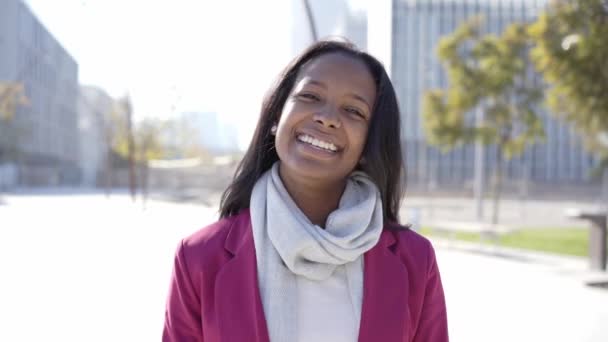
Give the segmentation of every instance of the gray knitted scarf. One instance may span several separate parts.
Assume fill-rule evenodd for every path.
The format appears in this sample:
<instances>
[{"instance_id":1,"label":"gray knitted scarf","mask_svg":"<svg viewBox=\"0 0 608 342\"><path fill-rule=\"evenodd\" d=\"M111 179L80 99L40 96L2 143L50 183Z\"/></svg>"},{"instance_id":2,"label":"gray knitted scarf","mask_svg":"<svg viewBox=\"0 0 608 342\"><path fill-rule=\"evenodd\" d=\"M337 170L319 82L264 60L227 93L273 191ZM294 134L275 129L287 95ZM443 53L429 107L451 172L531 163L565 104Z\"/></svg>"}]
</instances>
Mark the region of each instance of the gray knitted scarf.
<instances>
[{"instance_id":1,"label":"gray knitted scarf","mask_svg":"<svg viewBox=\"0 0 608 342\"><path fill-rule=\"evenodd\" d=\"M363 291L363 254L374 246L379 240L383 225L383 213L381 199L378 189L365 173L359 172L351 174L339 203L339 208L330 214L327 220L325 229L313 224L297 206L288 193L279 176L279 161L256 182L251 196L250 210L257 264L260 293L271 342L295 341L298 335L297 326L297 310L295 300L297 292L296 276L302 276L312 280L324 280L331 276L335 268L344 264L356 318L360 322Z\"/></svg>"}]
</instances>

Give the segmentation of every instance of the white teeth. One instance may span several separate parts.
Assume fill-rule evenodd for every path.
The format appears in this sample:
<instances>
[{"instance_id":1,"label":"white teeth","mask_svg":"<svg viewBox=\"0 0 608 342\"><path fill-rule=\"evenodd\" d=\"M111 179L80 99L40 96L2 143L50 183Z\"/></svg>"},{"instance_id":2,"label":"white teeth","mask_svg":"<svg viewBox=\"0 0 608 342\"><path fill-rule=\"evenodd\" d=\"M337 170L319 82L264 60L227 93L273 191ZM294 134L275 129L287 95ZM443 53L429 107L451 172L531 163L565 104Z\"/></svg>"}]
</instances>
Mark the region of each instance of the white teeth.
<instances>
[{"instance_id":1,"label":"white teeth","mask_svg":"<svg viewBox=\"0 0 608 342\"><path fill-rule=\"evenodd\" d=\"M333 152L337 151L337 147L334 144L322 141L319 140L308 135L300 135L299 137L298 135L298 140L305 142L314 146L328 150Z\"/></svg>"}]
</instances>

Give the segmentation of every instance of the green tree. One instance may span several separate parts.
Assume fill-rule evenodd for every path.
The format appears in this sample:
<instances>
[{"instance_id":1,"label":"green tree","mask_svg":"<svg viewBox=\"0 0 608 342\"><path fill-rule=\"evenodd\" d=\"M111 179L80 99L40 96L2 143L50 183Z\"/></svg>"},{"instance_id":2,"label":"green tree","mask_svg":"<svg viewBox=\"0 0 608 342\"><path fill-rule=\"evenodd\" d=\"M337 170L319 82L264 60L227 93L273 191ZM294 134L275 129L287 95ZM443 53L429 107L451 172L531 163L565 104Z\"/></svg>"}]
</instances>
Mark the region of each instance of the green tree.
<instances>
[{"instance_id":1,"label":"green tree","mask_svg":"<svg viewBox=\"0 0 608 342\"><path fill-rule=\"evenodd\" d=\"M171 141L167 141L167 153L169 158L198 158L207 162L211 157L209 152L201 143L200 138L203 132L190 121L188 119L180 118L175 118L165 122L165 128L167 136L171 136Z\"/></svg>"},{"instance_id":2,"label":"green tree","mask_svg":"<svg viewBox=\"0 0 608 342\"><path fill-rule=\"evenodd\" d=\"M512 24L499 36L491 34L480 35L481 18L475 18L463 24L452 34L441 39L437 51L439 58L445 66L449 80L448 89L431 89L423 95L423 112L425 132L430 143L446 151L463 144L479 141L485 145L495 145L497 149L493 185L493 210L492 221L495 225L498 221L499 203L501 188L503 161L522 153L525 147L543 138L544 130L535 108L542 95L541 91L527 78L530 70L527 53L529 47L524 24ZM475 109L480 110L482 114L480 120L471 120Z\"/></svg>"},{"instance_id":3,"label":"green tree","mask_svg":"<svg viewBox=\"0 0 608 342\"><path fill-rule=\"evenodd\" d=\"M167 123L157 119L147 118L135 123L131 123L130 113L131 107L129 99L126 97L115 102L112 109L106 114L106 126L105 133L110 145L110 153L115 155L128 164L130 173L129 180L132 196L134 197L138 182L144 198L147 196L148 162L153 159L159 159L165 157L167 153L167 148L162 140L163 135L167 128ZM141 178L137 181L136 172Z\"/></svg>"},{"instance_id":4,"label":"green tree","mask_svg":"<svg viewBox=\"0 0 608 342\"><path fill-rule=\"evenodd\" d=\"M548 83L547 102L554 114L571 122L582 134L586 147L600 158L600 168L598 172L603 171L606 204L608 201L608 139L608 2L604 0L571 0L567 1L553 1L550 5L527 30L535 45L531 53L533 61Z\"/></svg>"},{"instance_id":5,"label":"green tree","mask_svg":"<svg viewBox=\"0 0 608 342\"><path fill-rule=\"evenodd\" d=\"M19 158L19 142L23 137L25 130L14 120L17 110L21 106L27 106L29 102L25 94L24 84L12 82L0 82L0 165L4 160L15 161Z\"/></svg>"},{"instance_id":6,"label":"green tree","mask_svg":"<svg viewBox=\"0 0 608 342\"><path fill-rule=\"evenodd\" d=\"M149 161L155 159L160 159L166 156L166 149L162 142L162 137L166 124L159 120L147 118L140 122L136 125L134 135L135 141L136 159L137 163L140 167L140 176L142 196L144 206L147 199L149 191Z\"/></svg>"},{"instance_id":7,"label":"green tree","mask_svg":"<svg viewBox=\"0 0 608 342\"><path fill-rule=\"evenodd\" d=\"M22 83L16 83L0 82L0 120L12 120L17 111L18 106L26 105L28 104L28 100L25 94L24 87Z\"/></svg>"},{"instance_id":8,"label":"green tree","mask_svg":"<svg viewBox=\"0 0 608 342\"><path fill-rule=\"evenodd\" d=\"M112 152L121 158L126 160L128 164L129 174L129 187L132 199L134 202L136 194L136 167L135 162L136 156L134 132L132 120L132 105L129 97L125 96L114 102L112 110L107 115L107 122L106 133L110 141Z\"/></svg>"}]
</instances>

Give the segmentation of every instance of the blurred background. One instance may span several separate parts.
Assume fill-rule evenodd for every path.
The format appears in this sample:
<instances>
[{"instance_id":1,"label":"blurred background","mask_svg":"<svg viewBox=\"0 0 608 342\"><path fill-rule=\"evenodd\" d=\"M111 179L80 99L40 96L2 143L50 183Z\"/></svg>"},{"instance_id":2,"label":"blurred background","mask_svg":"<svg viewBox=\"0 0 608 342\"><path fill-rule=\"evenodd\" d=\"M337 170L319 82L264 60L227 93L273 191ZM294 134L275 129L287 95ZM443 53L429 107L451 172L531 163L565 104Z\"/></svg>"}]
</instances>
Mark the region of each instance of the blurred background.
<instances>
[{"instance_id":1,"label":"blurred background","mask_svg":"<svg viewBox=\"0 0 608 342\"><path fill-rule=\"evenodd\" d=\"M608 341L608 291L606 218L608 199L608 0L282 0L234 1L0 0L0 341L159 341L174 250L181 238L216 220L219 200L251 138L265 92L288 62L313 41L332 36L345 37L383 62L397 92L402 116L402 144L406 162L407 188L400 219L433 241L443 276L453 341Z\"/></svg>"}]
</instances>

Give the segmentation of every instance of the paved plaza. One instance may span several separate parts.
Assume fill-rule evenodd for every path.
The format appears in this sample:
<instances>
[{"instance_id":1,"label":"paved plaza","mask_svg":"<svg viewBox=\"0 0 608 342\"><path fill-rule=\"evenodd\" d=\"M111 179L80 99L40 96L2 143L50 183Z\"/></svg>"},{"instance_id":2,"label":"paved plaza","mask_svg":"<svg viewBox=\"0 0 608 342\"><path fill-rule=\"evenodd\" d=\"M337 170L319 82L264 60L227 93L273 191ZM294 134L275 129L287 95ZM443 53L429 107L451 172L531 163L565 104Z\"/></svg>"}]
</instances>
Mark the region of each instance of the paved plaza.
<instances>
[{"instance_id":1,"label":"paved plaza","mask_svg":"<svg viewBox=\"0 0 608 342\"><path fill-rule=\"evenodd\" d=\"M164 303L175 249L180 238L216 219L216 210L199 204L178 204L151 200L144 209L141 203L133 203L123 194L106 197L98 193L56 194L50 192L43 195L27 194L3 195L4 204L0 204L0 341L159 341L164 317ZM506 252L491 247L434 241L443 278L448 308L451 341L461 342L494 341L563 341L608 342L608 290L585 286L585 280L606 277L602 274L588 272L585 259L544 257L526 253Z\"/></svg>"}]
</instances>

